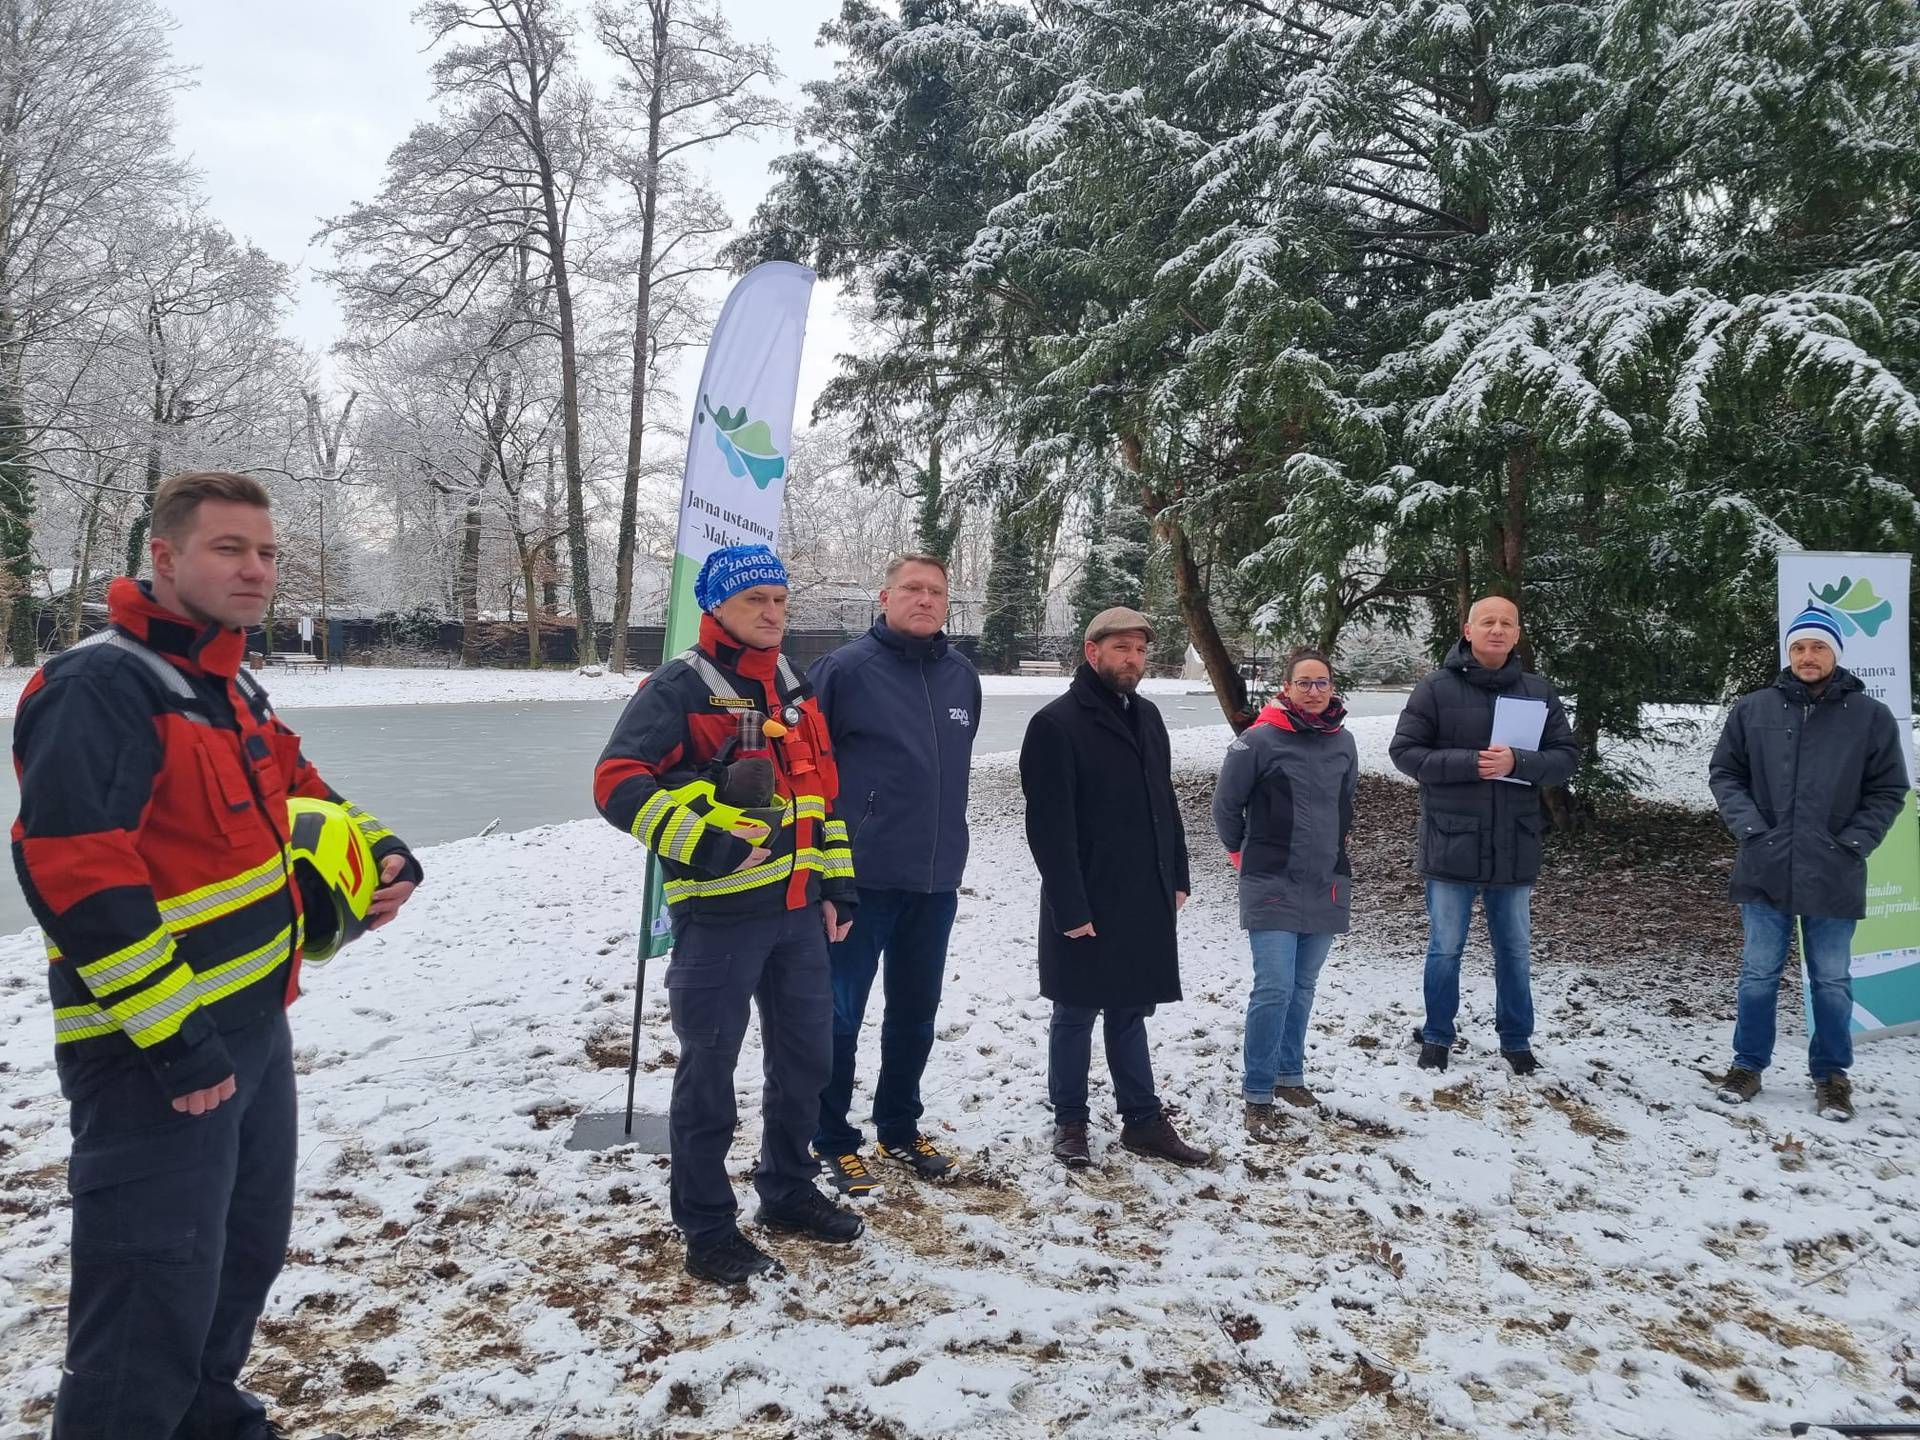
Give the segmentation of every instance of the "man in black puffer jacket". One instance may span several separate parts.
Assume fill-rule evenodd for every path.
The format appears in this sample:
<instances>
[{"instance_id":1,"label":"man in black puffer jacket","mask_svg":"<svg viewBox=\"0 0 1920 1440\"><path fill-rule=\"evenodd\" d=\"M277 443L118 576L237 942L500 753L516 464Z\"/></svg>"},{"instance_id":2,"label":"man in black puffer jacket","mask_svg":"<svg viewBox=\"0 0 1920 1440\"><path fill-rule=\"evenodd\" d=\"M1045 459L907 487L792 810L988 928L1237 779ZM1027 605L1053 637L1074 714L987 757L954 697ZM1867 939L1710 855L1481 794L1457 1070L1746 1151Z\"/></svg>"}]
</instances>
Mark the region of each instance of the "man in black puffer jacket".
<instances>
[{"instance_id":1,"label":"man in black puffer jacket","mask_svg":"<svg viewBox=\"0 0 1920 1440\"><path fill-rule=\"evenodd\" d=\"M1788 663L1773 685L1744 697L1734 705L1710 763L1710 782L1721 816L1739 843L1730 890L1741 909L1745 939L1738 989L1733 1065L1719 1088L1723 1100L1741 1104L1756 1096L1773 1048L1780 979L1797 918L1805 967L1810 981L1812 1026L1808 1061L1820 1115L1839 1120L1851 1119L1852 938L1856 923L1866 915L1867 858L1899 817L1910 785L1899 725L1886 705L1866 694L1861 680L1837 664L1843 645L1840 622L1828 608L1810 603L1786 628Z\"/></svg>"},{"instance_id":2,"label":"man in black puffer jacket","mask_svg":"<svg viewBox=\"0 0 1920 1440\"><path fill-rule=\"evenodd\" d=\"M948 578L938 557L909 553L889 565L879 598L882 615L867 634L814 663L809 676L825 716L839 763L842 809L850 819L860 904L850 935L831 947L834 1012L833 1073L822 1095L814 1149L837 1187L851 1196L871 1193L875 1184L859 1153L862 1136L848 1116L855 1076L858 1038L870 990L884 958L881 1054L872 1110L880 1156L903 1165L922 1179L941 1180L955 1164L921 1128L920 1080L931 1051L947 949L968 849L967 805L971 754L981 712L981 684L972 664L947 642Z\"/></svg>"},{"instance_id":3,"label":"man in black puffer jacket","mask_svg":"<svg viewBox=\"0 0 1920 1440\"><path fill-rule=\"evenodd\" d=\"M1513 651L1521 635L1518 607L1505 597L1485 597L1471 607L1463 636L1440 668L1419 682L1400 718L1389 751L1395 766L1419 783L1421 795L1420 871L1425 878L1430 940L1425 967L1425 1024L1419 1032L1421 1068L1444 1070L1455 1035L1460 965L1476 893L1481 897L1495 958L1496 1020L1500 1049L1517 1075L1533 1073L1530 977L1530 895L1541 865L1543 820L1538 788L1569 780L1577 761L1577 747L1557 693L1543 677L1524 671ZM1539 748L1530 750L1491 745L1496 705L1502 695L1540 701L1547 707Z\"/></svg>"}]
</instances>

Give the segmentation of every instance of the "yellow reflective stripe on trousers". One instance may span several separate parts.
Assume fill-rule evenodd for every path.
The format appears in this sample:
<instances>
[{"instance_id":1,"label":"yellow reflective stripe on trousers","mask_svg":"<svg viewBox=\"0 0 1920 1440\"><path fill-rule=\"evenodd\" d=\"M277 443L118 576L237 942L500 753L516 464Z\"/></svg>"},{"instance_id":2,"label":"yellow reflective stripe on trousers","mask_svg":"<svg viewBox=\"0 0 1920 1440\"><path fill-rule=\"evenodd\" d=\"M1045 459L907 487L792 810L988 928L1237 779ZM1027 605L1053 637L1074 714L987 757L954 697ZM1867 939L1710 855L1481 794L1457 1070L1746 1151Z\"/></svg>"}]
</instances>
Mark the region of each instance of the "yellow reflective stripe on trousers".
<instances>
[{"instance_id":1,"label":"yellow reflective stripe on trousers","mask_svg":"<svg viewBox=\"0 0 1920 1440\"><path fill-rule=\"evenodd\" d=\"M162 969L173 956L175 948L172 935L162 927L133 943L98 960L77 967L75 973L95 996L102 997L130 986Z\"/></svg>"},{"instance_id":2,"label":"yellow reflective stripe on trousers","mask_svg":"<svg viewBox=\"0 0 1920 1440\"><path fill-rule=\"evenodd\" d=\"M206 923L238 910L282 888L287 882L285 852L270 860L232 877L178 896L161 899L159 905L161 917L175 933Z\"/></svg>"}]
</instances>

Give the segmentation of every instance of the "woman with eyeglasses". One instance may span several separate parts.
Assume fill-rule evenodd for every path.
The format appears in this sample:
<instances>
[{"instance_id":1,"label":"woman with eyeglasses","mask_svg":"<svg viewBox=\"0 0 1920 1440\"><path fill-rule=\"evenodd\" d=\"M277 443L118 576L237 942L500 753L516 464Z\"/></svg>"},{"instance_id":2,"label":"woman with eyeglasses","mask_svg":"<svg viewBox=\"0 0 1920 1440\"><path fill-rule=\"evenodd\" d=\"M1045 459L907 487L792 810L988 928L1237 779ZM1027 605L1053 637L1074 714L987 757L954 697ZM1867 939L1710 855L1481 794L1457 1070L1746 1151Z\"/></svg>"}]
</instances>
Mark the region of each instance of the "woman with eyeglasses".
<instances>
[{"instance_id":1,"label":"woman with eyeglasses","mask_svg":"<svg viewBox=\"0 0 1920 1440\"><path fill-rule=\"evenodd\" d=\"M1250 936L1254 975L1245 1028L1243 1089L1247 1133L1257 1141L1278 1138L1275 1099L1309 1110L1319 1103L1304 1078L1305 1039L1318 977L1336 936L1349 929L1350 869L1347 851L1358 768L1356 743L1342 725L1346 706L1333 690L1330 661L1320 650L1302 647L1288 655L1281 691L1227 751L1211 807L1217 833L1239 872L1240 921Z\"/></svg>"}]
</instances>

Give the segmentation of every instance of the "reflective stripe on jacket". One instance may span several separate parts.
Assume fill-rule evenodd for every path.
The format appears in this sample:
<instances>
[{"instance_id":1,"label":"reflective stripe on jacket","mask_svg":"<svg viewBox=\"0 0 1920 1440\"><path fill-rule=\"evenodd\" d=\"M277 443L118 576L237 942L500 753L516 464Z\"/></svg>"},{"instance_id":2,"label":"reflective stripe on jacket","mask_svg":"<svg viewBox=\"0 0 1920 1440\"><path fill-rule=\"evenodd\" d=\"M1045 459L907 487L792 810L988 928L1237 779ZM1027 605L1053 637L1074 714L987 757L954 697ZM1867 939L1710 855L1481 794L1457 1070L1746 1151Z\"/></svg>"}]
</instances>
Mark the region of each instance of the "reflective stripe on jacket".
<instances>
[{"instance_id":1,"label":"reflective stripe on jacket","mask_svg":"<svg viewBox=\"0 0 1920 1440\"><path fill-rule=\"evenodd\" d=\"M240 1028L296 996L302 918L286 845L286 801L291 794L342 802L301 754L299 738L276 717L260 685L241 671L243 632L195 625L160 608L143 585L121 578L108 591L112 628L48 660L21 694L13 739L22 806L13 830L13 856L21 886L46 935L57 1057L63 1087L71 1097L88 1087L101 1068L141 1055L173 1097L215 1084L232 1072L219 1032ZM412 880L420 870L397 837L368 812L348 807L380 860L404 854Z\"/></svg>"},{"instance_id":2,"label":"reflective stripe on jacket","mask_svg":"<svg viewBox=\"0 0 1920 1440\"><path fill-rule=\"evenodd\" d=\"M630 700L595 768L595 801L603 817L660 857L665 897L673 914L758 915L831 899L852 912L854 871L846 827L835 811L839 781L830 738L810 688L779 652L739 646L709 615L702 618L699 643L646 678ZM768 744L774 763L775 801L769 809L771 832L760 844L772 853L762 864L739 870L753 848L747 840L707 818L743 708L778 718L791 715L790 733Z\"/></svg>"}]
</instances>

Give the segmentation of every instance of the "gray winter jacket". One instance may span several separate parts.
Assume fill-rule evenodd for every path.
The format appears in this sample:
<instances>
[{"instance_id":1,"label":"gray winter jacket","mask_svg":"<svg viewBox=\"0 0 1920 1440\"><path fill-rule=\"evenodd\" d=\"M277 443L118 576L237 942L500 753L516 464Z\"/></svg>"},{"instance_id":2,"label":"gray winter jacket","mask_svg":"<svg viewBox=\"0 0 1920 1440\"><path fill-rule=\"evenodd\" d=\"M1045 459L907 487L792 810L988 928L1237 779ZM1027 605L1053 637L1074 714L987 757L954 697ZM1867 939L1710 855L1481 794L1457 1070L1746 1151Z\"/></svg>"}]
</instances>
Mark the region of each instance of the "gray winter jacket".
<instances>
[{"instance_id":1,"label":"gray winter jacket","mask_svg":"<svg viewBox=\"0 0 1920 1440\"><path fill-rule=\"evenodd\" d=\"M1358 767L1356 742L1345 729L1329 735L1295 727L1282 709L1269 705L1258 722L1235 739L1227 751L1211 805L1217 835L1228 851L1240 854L1239 895L1242 927L1251 930L1281 930L1307 934L1341 934L1349 929L1351 872L1346 843L1351 830Z\"/></svg>"},{"instance_id":2,"label":"gray winter jacket","mask_svg":"<svg viewBox=\"0 0 1920 1440\"><path fill-rule=\"evenodd\" d=\"M1788 914L1860 919L1866 914L1866 860L1904 809L1909 784L1899 724L1886 706L1865 693L1861 680L1839 667L1816 699L1788 669L1769 688L1743 696L1732 708L1710 763L1709 780L1721 817L1739 843L1730 889L1735 902L1761 902Z\"/></svg>"}]
</instances>

